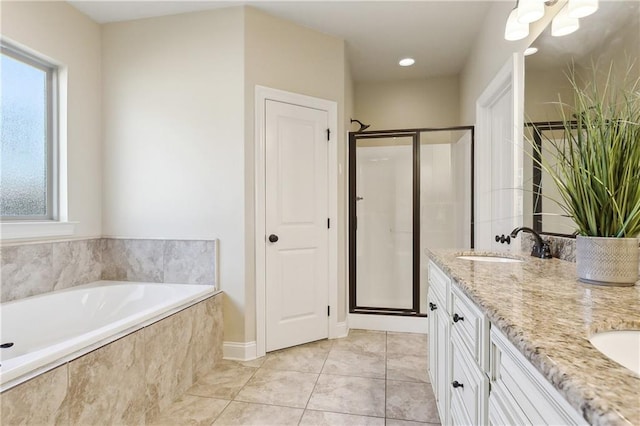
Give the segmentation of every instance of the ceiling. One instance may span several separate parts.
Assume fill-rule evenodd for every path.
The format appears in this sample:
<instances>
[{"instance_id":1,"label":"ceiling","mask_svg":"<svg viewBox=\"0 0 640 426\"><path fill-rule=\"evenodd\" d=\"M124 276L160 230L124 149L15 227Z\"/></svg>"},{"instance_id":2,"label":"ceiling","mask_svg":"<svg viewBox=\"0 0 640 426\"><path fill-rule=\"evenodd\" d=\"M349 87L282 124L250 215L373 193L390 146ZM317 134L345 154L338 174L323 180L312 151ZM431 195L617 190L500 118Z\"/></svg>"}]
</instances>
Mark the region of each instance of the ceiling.
<instances>
[{"instance_id":1,"label":"ceiling","mask_svg":"<svg viewBox=\"0 0 640 426\"><path fill-rule=\"evenodd\" d=\"M483 23L491 1L335 1L137 1L69 1L72 5L97 22L105 23L242 5L249 5L270 14L345 40L354 81L383 81L457 75L462 69ZM411 67L398 67L398 60L407 56L415 58L417 63Z\"/></svg>"}]
</instances>

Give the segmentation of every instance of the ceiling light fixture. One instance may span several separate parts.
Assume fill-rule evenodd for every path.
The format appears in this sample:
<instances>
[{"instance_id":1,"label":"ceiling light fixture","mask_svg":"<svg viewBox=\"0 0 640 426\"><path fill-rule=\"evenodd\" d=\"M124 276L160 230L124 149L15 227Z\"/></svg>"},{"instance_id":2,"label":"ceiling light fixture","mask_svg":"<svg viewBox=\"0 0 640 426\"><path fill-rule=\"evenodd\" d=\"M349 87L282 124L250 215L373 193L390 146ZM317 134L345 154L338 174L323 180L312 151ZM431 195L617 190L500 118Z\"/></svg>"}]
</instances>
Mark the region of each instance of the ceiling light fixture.
<instances>
[{"instance_id":1,"label":"ceiling light fixture","mask_svg":"<svg viewBox=\"0 0 640 426\"><path fill-rule=\"evenodd\" d=\"M524 56L529 56L534 54L538 52L538 48L532 46L525 49L524 54Z\"/></svg>"},{"instance_id":2,"label":"ceiling light fixture","mask_svg":"<svg viewBox=\"0 0 640 426\"><path fill-rule=\"evenodd\" d=\"M506 23L504 38L509 41L521 40L529 35L529 23L539 19L544 16L545 6L554 6L559 0L516 0L516 6L510 13ZM579 29L579 18L590 15L598 9L598 4L599 0L569 0L552 20L551 31L552 35L557 37L570 34Z\"/></svg>"},{"instance_id":3,"label":"ceiling light fixture","mask_svg":"<svg viewBox=\"0 0 640 426\"><path fill-rule=\"evenodd\" d=\"M564 6L553 19L552 22L551 32L552 36L557 37L564 36L572 33L579 29L579 18L574 18L569 15L569 10L568 6Z\"/></svg>"},{"instance_id":4,"label":"ceiling light fixture","mask_svg":"<svg viewBox=\"0 0 640 426\"><path fill-rule=\"evenodd\" d=\"M520 40L528 36L529 32L529 25L527 24L520 23L517 18L517 7L511 11L506 24L504 38L509 41L513 41Z\"/></svg>"},{"instance_id":5,"label":"ceiling light fixture","mask_svg":"<svg viewBox=\"0 0 640 426\"><path fill-rule=\"evenodd\" d=\"M519 4L517 6L517 19L519 23L524 24L528 24L534 22L538 20L544 16L544 6L545 8L544 0L519 0Z\"/></svg>"},{"instance_id":6,"label":"ceiling light fixture","mask_svg":"<svg viewBox=\"0 0 640 426\"><path fill-rule=\"evenodd\" d=\"M416 61L412 58L409 57L401 59L398 63L399 65L405 67L412 66L415 62Z\"/></svg>"},{"instance_id":7,"label":"ceiling light fixture","mask_svg":"<svg viewBox=\"0 0 640 426\"><path fill-rule=\"evenodd\" d=\"M597 0L569 0L568 5L568 15L573 18L582 18L590 15L597 11L599 5Z\"/></svg>"}]
</instances>

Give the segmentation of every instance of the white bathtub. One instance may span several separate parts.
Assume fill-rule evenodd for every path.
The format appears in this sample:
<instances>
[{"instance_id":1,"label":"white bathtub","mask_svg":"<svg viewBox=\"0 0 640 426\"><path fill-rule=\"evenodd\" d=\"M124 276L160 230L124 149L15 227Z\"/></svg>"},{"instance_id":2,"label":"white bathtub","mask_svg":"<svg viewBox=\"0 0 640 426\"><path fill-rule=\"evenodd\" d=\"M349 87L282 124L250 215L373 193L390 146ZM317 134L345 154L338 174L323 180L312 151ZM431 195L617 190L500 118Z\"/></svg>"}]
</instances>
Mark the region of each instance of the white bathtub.
<instances>
[{"instance_id":1,"label":"white bathtub","mask_svg":"<svg viewBox=\"0 0 640 426\"><path fill-rule=\"evenodd\" d=\"M93 283L1 304L0 309L0 344L14 343L10 348L0 348L0 391L5 390L41 373L87 353L97 348L217 293L215 286L176 284L141 283L110 281L99 281Z\"/></svg>"}]
</instances>

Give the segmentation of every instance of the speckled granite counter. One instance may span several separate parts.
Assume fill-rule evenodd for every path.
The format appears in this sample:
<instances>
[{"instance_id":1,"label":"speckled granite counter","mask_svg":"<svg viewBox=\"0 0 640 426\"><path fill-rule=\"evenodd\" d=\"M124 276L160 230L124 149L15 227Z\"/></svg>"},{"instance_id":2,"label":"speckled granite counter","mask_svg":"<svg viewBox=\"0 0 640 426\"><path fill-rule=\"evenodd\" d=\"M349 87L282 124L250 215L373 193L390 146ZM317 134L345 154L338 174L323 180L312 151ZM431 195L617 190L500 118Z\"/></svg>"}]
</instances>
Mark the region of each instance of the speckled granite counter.
<instances>
[{"instance_id":1,"label":"speckled granite counter","mask_svg":"<svg viewBox=\"0 0 640 426\"><path fill-rule=\"evenodd\" d=\"M582 284L576 280L576 264L556 259L542 260L523 254L524 263L502 263L478 262L456 259L460 254L478 254L479 252L452 250L428 250L426 255L455 280L462 291L474 301L490 320L524 355L589 423L596 425L640 425L640 377L606 357L591 345L588 338L598 331L640 329L640 286L609 288Z\"/></svg>"}]
</instances>

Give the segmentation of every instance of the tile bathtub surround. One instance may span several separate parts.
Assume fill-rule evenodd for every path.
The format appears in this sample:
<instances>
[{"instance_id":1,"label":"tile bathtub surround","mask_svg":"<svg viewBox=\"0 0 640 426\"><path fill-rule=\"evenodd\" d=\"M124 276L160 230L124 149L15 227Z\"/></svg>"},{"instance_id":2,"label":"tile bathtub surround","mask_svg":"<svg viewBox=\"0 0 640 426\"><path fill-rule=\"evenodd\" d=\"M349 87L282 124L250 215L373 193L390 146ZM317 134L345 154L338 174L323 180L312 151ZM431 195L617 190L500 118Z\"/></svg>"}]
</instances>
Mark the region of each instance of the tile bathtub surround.
<instances>
[{"instance_id":1,"label":"tile bathtub surround","mask_svg":"<svg viewBox=\"0 0 640 426\"><path fill-rule=\"evenodd\" d=\"M215 266L216 252L216 240L163 240L141 239L119 239L105 238L103 257L102 279L109 280L115 280L193 284L216 284Z\"/></svg>"},{"instance_id":2,"label":"tile bathtub surround","mask_svg":"<svg viewBox=\"0 0 640 426\"><path fill-rule=\"evenodd\" d=\"M458 260L459 250L432 250L427 253L430 258L457 282L459 287L479 308L488 318L531 363L588 422L595 425L640 424L640 406L638 402L639 378L630 371L611 360L597 350L589 341L591 335L600 331L640 329L640 286L612 288L582 284L576 280L576 264L558 259L544 260L526 256L523 263L496 264Z\"/></svg>"},{"instance_id":3,"label":"tile bathtub surround","mask_svg":"<svg viewBox=\"0 0 640 426\"><path fill-rule=\"evenodd\" d=\"M0 425L12 425L23 424L30 425L69 424L68 370L68 365L62 365L3 393L0 396Z\"/></svg>"},{"instance_id":4,"label":"tile bathtub surround","mask_svg":"<svg viewBox=\"0 0 640 426\"><path fill-rule=\"evenodd\" d=\"M191 387L196 376L193 371L200 371L203 377L210 372L204 370L221 362L222 334L222 294L218 294L170 316L13 388L0 395L1 412L0 424L64 424L77 425L120 424L143 425L150 419L163 420L158 415L160 409L168 409ZM227 403L220 402L200 413L201 401L195 398L180 399L181 409L190 410L194 416L219 414ZM202 312L210 316L213 320L200 321ZM164 413L171 419L171 410ZM214 346L204 348L207 343ZM202 339L197 345L195 339Z\"/></svg>"},{"instance_id":5,"label":"tile bathtub surround","mask_svg":"<svg viewBox=\"0 0 640 426\"><path fill-rule=\"evenodd\" d=\"M5 246L0 249L1 253L1 283L0 302L6 302L87 283L99 280L102 272L102 239L97 239L25 244Z\"/></svg>"},{"instance_id":6,"label":"tile bathtub surround","mask_svg":"<svg viewBox=\"0 0 640 426\"><path fill-rule=\"evenodd\" d=\"M95 238L94 239L15 244L0 247L1 283L0 302L6 302L52 291L89 283L100 279L109 280L155 282L190 284L216 284L216 240L151 240Z\"/></svg>"},{"instance_id":7,"label":"tile bathtub surround","mask_svg":"<svg viewBox=\"0 0 640 426\"><path fill-rule=\"evenodd\" d=\"M357 330L351 330L349 336L343 339L324 340L273 352L258 360L247 362L223 361L188 389L185 395L158 415L166 424L261 425L377 425L415 426L440 424L431 385L426 379L427 340L424 334L391 333ZM310 360L309 365L304 366L304 359ZM378 375L380 359L382 374ZM364 358L375 361L363 363ZM331 361L340 359L341 364Z\"/></svg>"}]
</instances>

